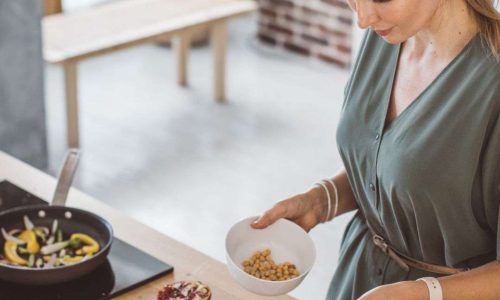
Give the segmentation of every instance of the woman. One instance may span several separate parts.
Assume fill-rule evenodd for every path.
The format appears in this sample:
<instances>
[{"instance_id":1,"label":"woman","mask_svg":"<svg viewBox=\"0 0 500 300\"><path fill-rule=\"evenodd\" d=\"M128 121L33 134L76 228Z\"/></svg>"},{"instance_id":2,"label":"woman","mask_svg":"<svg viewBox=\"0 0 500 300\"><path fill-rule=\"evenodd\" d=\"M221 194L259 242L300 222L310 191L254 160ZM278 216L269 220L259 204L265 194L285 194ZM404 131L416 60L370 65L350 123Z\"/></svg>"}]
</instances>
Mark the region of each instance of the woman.
<instances>
[{"instance_id":1,"label":"woman","mask_svg":"<svg viewBox=\"0 0 500 300\"><path fill-rule=\"evenodd\" d=\"M500 224L499 213L500 191L500 18L492 0L349 0L350 7L357 13L359 26L368 29L346 90L342 116L337 131L337 142L345 168L329 181L325 181L304 193L279 202L251 225L255 228L264 228L280 218L290 219L307 230L340 214L357 209L345 232L341 246L339 263L328 292L328 299L458 299L500 299Z\"/></svg>"}]
</instances>

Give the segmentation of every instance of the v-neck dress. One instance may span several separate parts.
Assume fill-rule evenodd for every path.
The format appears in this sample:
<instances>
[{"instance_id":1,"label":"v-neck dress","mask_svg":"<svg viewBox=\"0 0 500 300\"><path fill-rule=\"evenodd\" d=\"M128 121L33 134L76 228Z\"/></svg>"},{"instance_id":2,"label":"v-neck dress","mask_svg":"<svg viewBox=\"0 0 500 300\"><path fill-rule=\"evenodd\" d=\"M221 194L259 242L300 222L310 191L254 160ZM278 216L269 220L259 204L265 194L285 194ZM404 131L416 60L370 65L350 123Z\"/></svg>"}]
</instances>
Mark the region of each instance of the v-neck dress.
<instances>
[{"instance_id":1,"label":"v-neck dress","mask_svg":"<svg viewBox=\"0 0 500 300\"><path fill-rule=\"evenodd\" d=\"M337 144L359 209L347 226L341 245L339 262L326 299L356 299L367 291L380 285L438 275L414 269L406 272L373 244L366 220L398 251L416 259L429 263L459 268L473 268L500 258L499 204L500 200L500 67L478 33L458 55L416 99L386 127L385 122L400 49L400 45L390 45L372 31L367 31L350 79L346 87L341 119L337 131Z\"/></svg>"}]
</instances>

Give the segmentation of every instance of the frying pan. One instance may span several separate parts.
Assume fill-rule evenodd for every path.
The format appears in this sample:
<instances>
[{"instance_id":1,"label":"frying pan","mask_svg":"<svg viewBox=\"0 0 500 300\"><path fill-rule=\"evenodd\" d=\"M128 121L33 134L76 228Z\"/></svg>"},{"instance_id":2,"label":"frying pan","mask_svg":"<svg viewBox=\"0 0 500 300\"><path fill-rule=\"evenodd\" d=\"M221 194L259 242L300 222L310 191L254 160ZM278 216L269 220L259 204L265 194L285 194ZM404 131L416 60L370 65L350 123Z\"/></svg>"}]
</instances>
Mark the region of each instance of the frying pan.
<instances>
[{"instance_id":1,"label":"frying pan","mask_svg":"<svg viewBox=\"0 0 500 300\"><path fill-rule=\"evenodd\" d=\"M89 273L106 261L113 239L113 231L109 222L90 212L83 210L64 206L68 192L72 182L79 156L79 150L70 148L60 173L51 206L41 205L34 205L19 207L0 212L0 228L4 227L7 232L13 229L25 229L23 219L26 215L36 227L43 226L51 229L54 220L58 219L58 226L65 234L82 233L89 235L99 243L101 249L88 259L74 264L44 269L9 265L0 262L0 279L16 283L30 285L46 285L60 283L75 279ZM0 234L0 249L3 254L4 237Z\"/></svg>"}]
</instances>

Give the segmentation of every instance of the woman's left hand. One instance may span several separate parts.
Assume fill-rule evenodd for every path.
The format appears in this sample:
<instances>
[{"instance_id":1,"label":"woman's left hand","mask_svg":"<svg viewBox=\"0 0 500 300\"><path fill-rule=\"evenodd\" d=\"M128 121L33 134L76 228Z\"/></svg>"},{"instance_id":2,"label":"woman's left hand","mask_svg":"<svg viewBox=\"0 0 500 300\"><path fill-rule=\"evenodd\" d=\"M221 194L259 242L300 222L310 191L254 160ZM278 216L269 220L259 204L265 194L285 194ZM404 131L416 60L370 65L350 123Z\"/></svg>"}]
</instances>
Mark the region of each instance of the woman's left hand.
<instances>
[{"instance_id":1,"label":"woman's left hand","mask_svg":"<svg viewBox=\"0 0 500 300\"><path fill-rule=\"evenodd\" d=\"M429 296L427 287L425 283L420 281L405 281L397 283L384 285L375 288L367 292L361 296L358 300L398 300L402 299L407 300L426 300Z\"/></svg>"}]
</instances>

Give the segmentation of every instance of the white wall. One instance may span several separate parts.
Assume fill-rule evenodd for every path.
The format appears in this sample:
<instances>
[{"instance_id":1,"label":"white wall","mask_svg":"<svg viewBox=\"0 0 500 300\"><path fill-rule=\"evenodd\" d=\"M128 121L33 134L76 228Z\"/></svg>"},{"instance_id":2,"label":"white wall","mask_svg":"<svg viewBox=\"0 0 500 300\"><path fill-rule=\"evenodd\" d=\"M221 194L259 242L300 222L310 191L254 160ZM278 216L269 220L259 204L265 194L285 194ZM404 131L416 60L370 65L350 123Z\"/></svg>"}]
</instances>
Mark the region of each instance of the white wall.
<instances>
[{"instance_id":1,"label":"white wall","mask_svg":"<svg viewBox=\"0 0 500 300\"><path fill-rule=\"evenodd\" d=\"M353 62L352 65L354 64L356 56L360 46L365 30L360 29L357 25L357 18L355 18L354 21L352 39L352 45L353 43L352 50L353 59L352 62Z\"/></svg>"}]
</instances>

